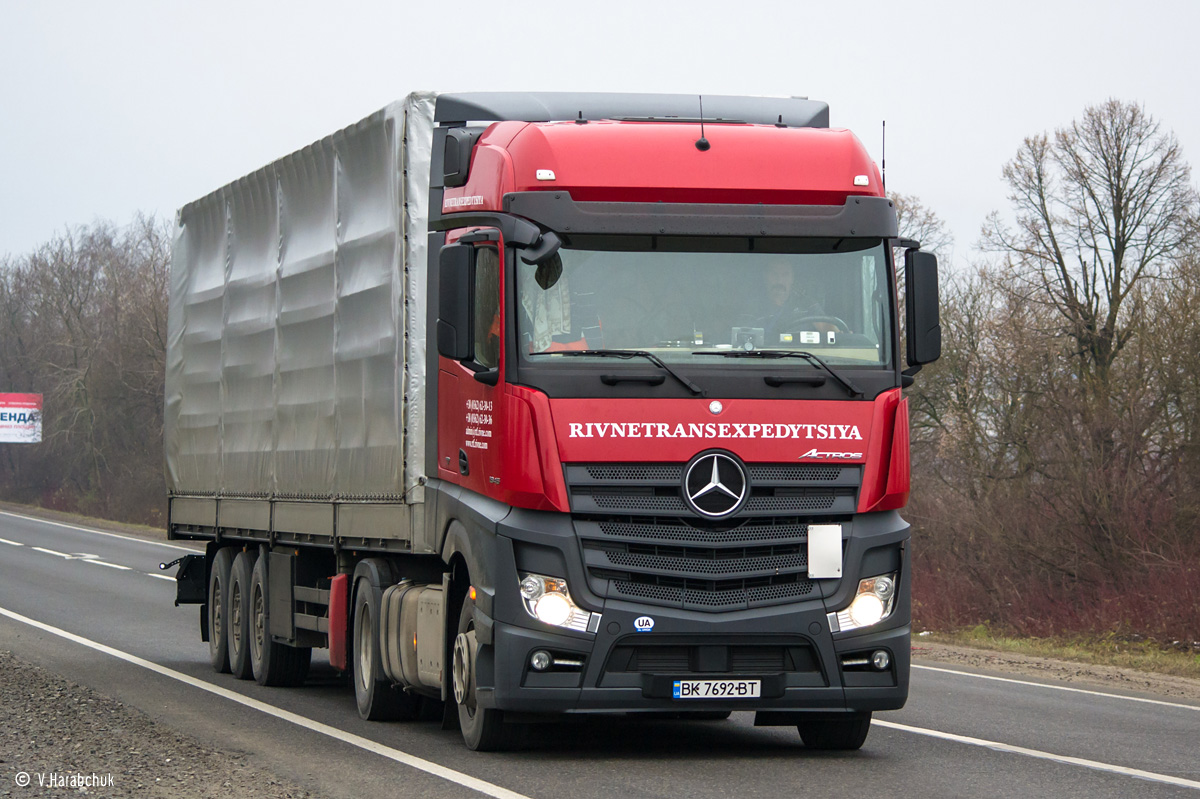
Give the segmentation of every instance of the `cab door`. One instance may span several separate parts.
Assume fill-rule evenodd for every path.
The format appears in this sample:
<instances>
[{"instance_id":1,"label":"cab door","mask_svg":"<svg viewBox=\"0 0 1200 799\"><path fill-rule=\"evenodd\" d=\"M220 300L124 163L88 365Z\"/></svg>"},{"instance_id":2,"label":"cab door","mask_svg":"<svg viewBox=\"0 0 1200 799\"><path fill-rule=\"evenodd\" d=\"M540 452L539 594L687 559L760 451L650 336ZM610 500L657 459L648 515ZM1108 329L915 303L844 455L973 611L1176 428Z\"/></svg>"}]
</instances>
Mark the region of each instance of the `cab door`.
<instances>
[{"instance_id":1,"label":"cab door","mask_svg":"<svg viewBox=\"0 0 1200 799\"><path fill-rule=\"evenodd\" d=\"M505 413L503 374L504 366L503 246L498 230L476 230L443 247L439 278L438 477L483 494L497 496L500 483L501 451L499 436ZM456 273L448 278L447 270ZM447 324L454 330L446 333Z\"/></svg>"}]
</instances>

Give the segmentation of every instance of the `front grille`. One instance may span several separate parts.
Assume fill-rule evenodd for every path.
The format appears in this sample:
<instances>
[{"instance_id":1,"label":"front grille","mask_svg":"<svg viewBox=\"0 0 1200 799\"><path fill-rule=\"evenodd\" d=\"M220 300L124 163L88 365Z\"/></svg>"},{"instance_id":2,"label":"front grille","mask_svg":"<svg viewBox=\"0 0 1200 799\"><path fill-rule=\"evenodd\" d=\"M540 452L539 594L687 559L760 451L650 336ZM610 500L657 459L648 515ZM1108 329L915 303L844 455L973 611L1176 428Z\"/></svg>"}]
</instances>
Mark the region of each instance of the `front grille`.
<instances>
[{"instance_id":1,"label":"front grille","mask_svg":"<svg viewBox=\"0 0 1200 799\"><path fill-rule=\"evenodd\" d=\"M854 511L862 472L858 465L748 464L750 495L738 513L719 523L704 519L689 510L682 496L683 463L569 464L566 470L576 531L580 538L590 587L598 595L660 605L714 612L792 601L814 593L815 585L807 576L807 525L849 518Z\"/></svg>"},{"instance_id":2,"label":"front grille","mask_svg":"<svg viewBox=\"0 0 1200 799\"><path fill-rule=\"evenodd\" d=\"M714 582L710 581L684 580L675 585L639 580L613 580L611 584L617 595L627 598L650 600L655 604L699 610L722 611L746 608L806 596L814 590L813 581L793 575L789 581L761 584L751 584L747 581Z\"/></svg>"}]
</instances>

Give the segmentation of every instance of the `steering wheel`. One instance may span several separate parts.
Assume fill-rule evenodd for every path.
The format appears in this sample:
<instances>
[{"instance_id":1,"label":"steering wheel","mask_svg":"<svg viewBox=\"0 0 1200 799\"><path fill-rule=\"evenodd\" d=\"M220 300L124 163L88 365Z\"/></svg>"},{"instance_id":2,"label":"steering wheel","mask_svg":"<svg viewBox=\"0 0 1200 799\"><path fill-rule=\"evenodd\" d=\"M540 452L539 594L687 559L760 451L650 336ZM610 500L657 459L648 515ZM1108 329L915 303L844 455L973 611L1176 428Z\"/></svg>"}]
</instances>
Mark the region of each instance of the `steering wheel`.
<instances>
[{"instance_id":1,"label":"steering wheel","mask_svg":"<svg viewBox=\"0 0 1200 799\"><path fill-rule=\"evenodd\" d=\"M792 319L785 329L793 330L803 329L805 325L826 324L832 325L837 329L833 332L851 333L851 328L845 321L838 317L834 316L805 316Z\"/></svg>"}]
</instances>

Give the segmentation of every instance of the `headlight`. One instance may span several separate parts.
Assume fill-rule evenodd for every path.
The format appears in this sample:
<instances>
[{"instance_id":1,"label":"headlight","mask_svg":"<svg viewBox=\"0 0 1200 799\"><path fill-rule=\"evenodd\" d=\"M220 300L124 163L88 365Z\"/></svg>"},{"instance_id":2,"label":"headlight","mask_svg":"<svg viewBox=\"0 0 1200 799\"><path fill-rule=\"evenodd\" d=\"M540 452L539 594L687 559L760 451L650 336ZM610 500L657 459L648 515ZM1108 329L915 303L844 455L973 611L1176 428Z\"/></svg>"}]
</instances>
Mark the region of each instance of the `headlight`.
<instances>
[{"instance_id":1,"label":"headlight","mask_svg":"<svg viewBox=\"0 0 1200 799\"><path fill-rule=\"evenodd\" d=\"M572 600L565 579L533 574L522 574L519 587L524 607L531 617L546 624L583 632L597 632L602 614L590 612L578 607Z\"/></svg>"},{"instance_id":2,"label":"headlight","mask_svg":"<svg viewBox=\"0 0 1200 799\"><path fill-rule=\"evenodd\" d=\"M832 632L843 632L870 626L878 623L890 616L894 608L896 573L861 580L854 598L847 608L837 613L828 614Z\"/></svg>"}]
</instances>

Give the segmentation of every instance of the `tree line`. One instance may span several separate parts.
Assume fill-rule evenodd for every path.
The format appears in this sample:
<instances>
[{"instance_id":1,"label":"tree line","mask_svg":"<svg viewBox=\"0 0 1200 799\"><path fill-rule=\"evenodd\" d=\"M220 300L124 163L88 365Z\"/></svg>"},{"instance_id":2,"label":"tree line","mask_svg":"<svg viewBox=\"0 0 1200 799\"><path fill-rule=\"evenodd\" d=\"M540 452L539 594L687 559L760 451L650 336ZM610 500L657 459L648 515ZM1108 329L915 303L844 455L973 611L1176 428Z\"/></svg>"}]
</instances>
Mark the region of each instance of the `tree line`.
<instances>
[{"instance_id":1,"label":"tree line","mask_svg":"<svg viewBox=\"0 0 1200 799\"><path fill-rule=\"evenodd\" d=\"M163 525L166 501L162 461L163 392L170 241L170 228L152 219L140 218L122 229L104 221L59 234L27 255L0 260L0 392L43 394L43 444L0 444L0 498L127 521Z\"/></svg>"},{"instance_id":2,"label":"tree line","mask_svg":"<svg viewBox=\"0 0 1200 799\"><path fill-rule=\"evenodd\" d=\"M913 495L906 516L913 522L914 612L917 625L940 629L985 623L1019 634L1136 633L1169 641L1200 641L1200 246L1200 211L1189 168L1175 137L1137 104L1113 100L1091 107L1063 129L1028 137L1003 169L1010 206L985 224L978 257L966 264L943 263L941 284L943 355L909 390L913 448ZM43 393L45 406L42 445L0 444L0 498L150 524L163 524L162 406L170 227L143 217L124 228L104 222L62 233L27 255L0 260L0 392ZM903 235L942 251L954 240L939 217L916 197L895 195Z\"/></svg>"},{"instance_id":3,"label":"tree line","mask_svg":"<svg viewBox=\"0 0 1200 799\"><path fill-rule=\"evenodd\" d=\"M911 389L914 491L909 517L914 521L915 613L919 622L941 629L985 622L1020 634L1109 633L1150 635L1168 643L1200 641L1200 257L1197 194L1177 140L1138 105L1114 100L1087 109L1065 128L1027 138L1002 173L1009 190L1010 214L994 214L984 226L980 262L953 272L941 282L943 357Z\"/></svg>"}]
</instances>

